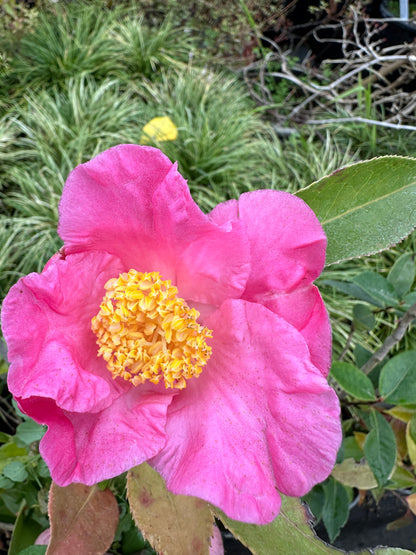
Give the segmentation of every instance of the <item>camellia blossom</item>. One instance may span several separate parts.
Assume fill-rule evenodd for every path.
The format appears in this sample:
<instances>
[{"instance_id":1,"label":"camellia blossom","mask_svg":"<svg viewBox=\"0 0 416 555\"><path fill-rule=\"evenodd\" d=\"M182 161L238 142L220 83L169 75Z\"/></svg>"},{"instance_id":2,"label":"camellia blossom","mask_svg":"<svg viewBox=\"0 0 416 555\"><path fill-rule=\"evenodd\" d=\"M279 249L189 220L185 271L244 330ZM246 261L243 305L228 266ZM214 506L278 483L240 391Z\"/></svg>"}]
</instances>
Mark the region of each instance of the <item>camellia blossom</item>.
<instances>
[{"instance_id":1,"label":"camellia blossom","mask_svg":"<svg viewBox=\"0 0 416 555\"><path fill-rule=\"evenodd\" d=\"M2 324L10 362L8 385L21 410L48 428L39 449L59 487L78 482L90 485L115 476L146 461L160 473L173 493L197 496L221 508L230 518L258 524L268 523L280 512L280 493L300 497L330 474L341 439L338 398L326 381L331 356L331 334L328 316L317 288L312 283L324 266L326 237L314 213L300 198L284 192L260 189L219 205L207 215L192 200L185 180L166 156L150 146L118 145L72 170L63 190L58 231L65 246L51 258L41 274L31 273L12 287L3 304Z\"/></svg>"}]
</instances>

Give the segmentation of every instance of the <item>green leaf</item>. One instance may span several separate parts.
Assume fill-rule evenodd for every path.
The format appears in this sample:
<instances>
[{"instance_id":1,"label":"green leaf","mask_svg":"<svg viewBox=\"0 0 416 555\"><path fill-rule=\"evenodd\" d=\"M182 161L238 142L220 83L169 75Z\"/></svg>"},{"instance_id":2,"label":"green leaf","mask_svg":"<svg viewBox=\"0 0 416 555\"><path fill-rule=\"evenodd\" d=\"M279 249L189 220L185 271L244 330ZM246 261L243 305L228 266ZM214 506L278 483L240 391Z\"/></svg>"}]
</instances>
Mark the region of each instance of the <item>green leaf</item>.
<instances>
[{"instance_id":1,"label":"green leaf","mask_svg":"<svg viewBox=\"0 0 416 555\"><path fill-rule=\"evenodd\" d=\"M397 259L388 274L387 279L393 286L398 296L402 297L410 291L415 277L416 270L414 256L412 253L405 253Z\"/></svg>"},{"instance_id":2,"label":"green leaf","mask_svg":"<svg viewBox=\"0 0 416 555\"><path fill-rule=\"evenodd\" d=\"M24 503L22 505L17 516L8 553L8 555L18 555L24 549L34 544L35 541L42 531L42 526L37 522L31 518L31 514Z\"/></svg>"},{"instance_id":3,"label":"green leaf","mask_svg":"<svg viewBox=\"0 0 416 555\"><path fill-rule=\"evenodd\" d=\"M286 497L282 495L282 506L279 516L268 525L261 526L235 521L227 517L218 508L212 507L214 513L233 534L238 539L251 550L253 555L299 554L316 555L336 555L345 552L328 545L317 538L310 526L305 507L297 498ZM414 555L411 551L393 548L381 548L366 549L355 555Z\"/></svg>"},{"instance_id":4,"label":"green leaf","mask_svg":"<svg viewBox=\"0 0 416 555\"><path fill-rule=\"evenodd\" d=\"M369 465L364 462L355 462L355 460L351 458L347 458L341 463L335 465L332 474L333 478L345 486L366 490L377 488L377 483Z\"/></svg>"},{"instance_id":5,"label":"green leaf","mask_svg":"<svg viewBox=\"0 0 416 555\"><path fill-rule=\"evenodd\" d=\"M18 447L13 441L9 441L11 442L5 444L0 447L0 473L4 467L9 462L14 459L18 457L23 457L27 455L27 450L24 448Z\"/></svg>"},{"instance_id":6,"label":"green leaf","mask_svg":"<svg viewBox=\"0 0 416 555\"><path fill-rule=\"evenodd\" d=\"M416 479L413 473L405 468L397 465L394 471L386 488L389 489L395 490L415 487L416 483Z\"/></svg>"},{"instance_id":7,"label":"green leaf","mask_svg":"<svg viewBox=\"0 0 416 555\"><path fill-rule=\"evenodd\" d=\"M379 387L380 395L389 403L399 405L411 405L416 404L416 351L406 351L395 356L388 361L383 367L380 374L379 383Z\"/></svg>"},{"instance_id":8,"label":"green leaf","mask_svg":"<svg viewBox=\"0 0 416 555\"><path fill-rule=\"evenodd\" d=\"M17 460L18 461L13 461L7 464L3 469L3 475L7 478L15 482L22 482L26 480L28 476L25 466L22 462Z\"/></svg>"},{"instance_id":9,"label":"green leaf","mask_svg":"<svg viewBox=\"0 0 416 555\"><path fill-rule=\"evenodd\" d=\"M28 419L23 422L17 426L16 432L15 439L17 445L23 447L28 446L32 443L36 441L40 441L45 433L45 428L32 420Z\"/></svg>"},{"instance_id":10,"label":"green leaf","mask_svg":"<svg viewBox=\"0 0 416 555\"><path fill-rule=\"evenodd\" d=\"M321 519L323 507L325 502L325 493L322 484L317 484L303 499L308 505L314 516L317 521Z\"/></svg>"},{"instance_id":11,"label":"green leaf","mask_svg":"<svg viewBox=\"0 0 416 555\"><path fill-rule=\"evenodd\" d=\"M356 303L353 308L353 319L354 323L357 328L363 328L367 330L372 330L376 324L376 320L374 315L372 311L368 305L361 303Z\"/></svg>"},{"instance_id":12,"label":"green leaf","mask_svg":"<svg viewBox=\"0 0 416 555\"><path fill-rule=\"evenodd\" d=\"M381 275L375 272L363 272L354 277L352 281L362 289L372 300L372 304L382 307L396 306L399 301L396 293L391 283Z\"/></svg>"},{"instance_id":13,"label":"green leaf","mask_svg":"<svg viewBox=\"0 0 416 555\"><path fill-rule=\"evenodd\" d=\"M33 545L35 546L30 546L26 548L19 552L19 555L45 555L47 549L47 545Z\"/></svg>"},{"instance_id":14,"label":"green leaf","mask_svg":"<svg viewBox=\"0 0 416 555\"><path fill-rule=\"evenodd\" d=\"M0 475L0 489L10 489L14 487L15 484L16 483L2 475Z\"/></svg>"},{"instance_id":15,"label":"green leaf","mask_svg":"<svg viewBox=\"0 0 416 555\"><path fill-rule=\"evenodd\" d=\"M376 399L373 385L370 379L360 370L351 364L343 362L334 362L331 368L331 374L342 388L349 394L358 400L371 401Z\"/></svg>"},{"instance_id":16,"label":"green leaf","mask_svg":"<svg viewBox=\"0 0 416 555\"><path fill-rule=\"evenodd\" d=\"M403 300L403 304L401 304L400 309L404 311L407 311L415 302L416 304L416 291L412 291L404 296Z\"/></svg>"},{"instance_id":17,"label":"green leaf","mask_svg":"<svg viewBox=\"0 0 416 555\"><path fill-rule=\"evenodd\" d=\"M329 478L324 485L325 497L325 502L322 513L322 519L329 536L330 541L333 542L339 534L340 531L347 521L349 514L349 501L348 494L344 486L332 478Z\"/></svg>"},{"instance_id":18,"label":"green leaf","mask_svg":"<svg viewBox=\"0 0 416 555\"><path fill-rule=\"evenodd\" d=\"M413 414L409 422L409 431L410 435L414 442L416 442L416 414Z\"/></svg>"},{"instance_id":19,"label":"green leaf","mask_svg":"<svg viewBox=\"0 0 416 555\"><path fill-rule=\"evenodd\" d=\"M328 280L324 279L319 281L319 285L328 285L341 292L353 298L361 300L366 302L372 304L374 299L368 294L360 287L356 284L352 282L333 280Z\"/></svg>"},{"instance_id":20,"label":"green leaf","mask_svg":"<svg viewBox=\"0 0 416 555\"><path fill-rule=\"evenodd\" d=\"M321 222L328 237L327 264L375 253L390 247L409 235L416 226L416 213L414 209L416 189L416 159L394 156L386 156L345 167L301 190L297 193L313 210Z\"/></svg>"},{"instance_id":21,"label":"green leaf","mask_svg":"<svg viewBox=\"0 0 416 555\"><path fill-rule=\"evenodd\" d=\"M261 526L241 522L230 519L218 509L213 507L214 515L219 518L227 529L245 545L249 548L253 555L272 555L288 553L299 554L304 553L310 555L321 555L339 553L339 551L326 544L317 538L309 524L305 506L296 498L282 496L282 505L280 513L276 519L269 524Z\"/></svg>"},{"instance_id":22,"label":"green leaf","mask_svg":"<svg viewBox=\"0 0 416 555\"><path fill-rule=\"evenodd\" d=\"M365 440L364 447L364 453L368 463L376 479L379 486L382 487L386 484L394 468L396 460L396 440L392 429L384 417L376 410L372 410L370 414L370 423L371 429Z\"/></svg>"},{"instance_id":23,"label":"green leaf","mask_svg":"<svg viewBox=\"0 0 416 555\"><path fill-rule=\"evenodd\" d=\"M353 436L348 436L343 439L344 453L344 457L345 459L349 458L353 458L354 460L359 461L364 456L363 451L358 444L356 438Z\"/></svg>"},{"instance_id":24,"label":"green leaf","mask_svg":"<svg viewBox=\"0 0 416 555\"><path fill-rule=\"evenodd\" d=\"M399 548L383 547L380 547L376 548L372 548L371 551L367 550L358 553L354 553L354 555L369 555L371 552L371 555L414 555L414 552L412 552L408 550Z\"/></svg>"},{"instance_id":25,"label":"green leaf","mask_svg":"<svg viewBox=\"0 0 416 555\"><path fill-rule=\"evenodd\" d=\"M0 443L5 444L3 443L7 443L10 440L12 436L3 432L0 432Z\"/></svg>"},{"instance_id":26,"label":"green leaf","mask_svg":"<svg viewBox=\"0 0 416 555\"><path fill-rule=\"evenodd\" d=\"M406 440L407 450L409 458L413 466L415 466L416 464L416 443L413 438L411 432L411 422L410 420L407 424L406 429L406 436L405 434Z\"/></svg>"}]
</instances>

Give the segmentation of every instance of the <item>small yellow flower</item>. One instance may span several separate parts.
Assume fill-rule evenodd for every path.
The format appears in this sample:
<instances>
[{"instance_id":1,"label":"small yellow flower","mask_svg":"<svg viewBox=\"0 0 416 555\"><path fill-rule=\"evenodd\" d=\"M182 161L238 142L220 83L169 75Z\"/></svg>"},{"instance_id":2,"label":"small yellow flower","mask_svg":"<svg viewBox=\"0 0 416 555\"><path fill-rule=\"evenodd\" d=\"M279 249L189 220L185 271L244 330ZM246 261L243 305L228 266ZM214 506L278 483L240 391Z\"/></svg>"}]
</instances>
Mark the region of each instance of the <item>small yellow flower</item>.
<instances>
[{"instance_id":1,"label":"small yellow flower","mask_svg":"<svg viewBox=\"0 0 416 555\"><path fill-rule=\"evenodd\" d=\"M176 126L168 116L154 118L150 121L144 126L142 135L140 141L141 144L148 144L154 141L168 141L177 139L178 131Z\"/></svg>"}]
</instances>

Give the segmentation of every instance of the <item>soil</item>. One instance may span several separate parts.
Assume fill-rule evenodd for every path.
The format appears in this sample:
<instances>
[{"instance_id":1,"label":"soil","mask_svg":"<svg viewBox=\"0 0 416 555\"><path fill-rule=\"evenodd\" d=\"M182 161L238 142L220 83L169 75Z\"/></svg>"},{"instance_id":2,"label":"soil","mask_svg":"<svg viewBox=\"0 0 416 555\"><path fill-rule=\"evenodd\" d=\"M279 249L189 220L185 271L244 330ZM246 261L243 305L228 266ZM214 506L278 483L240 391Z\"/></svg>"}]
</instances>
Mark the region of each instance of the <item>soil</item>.
<instances>
[{"instance_id":1,"label":"soil","mask_svg":"<svg viewBox=\"0 0 416 555\"><path fill-rule=\"evenodd\" d=\"M371 493L367 493L363 504L357 505L351 510L348 522L344 527L333 545L346 551L358 551L370 547L383 546L403 548L414 552L416 548L416 518L408 509L404 499L396 493L387 490L377 505ZM316 532L324 541L328 542L328 538L323 525L319 524L316 528ZM402 518L401 523L395 522Z\"/></svg>"}]
</instances>

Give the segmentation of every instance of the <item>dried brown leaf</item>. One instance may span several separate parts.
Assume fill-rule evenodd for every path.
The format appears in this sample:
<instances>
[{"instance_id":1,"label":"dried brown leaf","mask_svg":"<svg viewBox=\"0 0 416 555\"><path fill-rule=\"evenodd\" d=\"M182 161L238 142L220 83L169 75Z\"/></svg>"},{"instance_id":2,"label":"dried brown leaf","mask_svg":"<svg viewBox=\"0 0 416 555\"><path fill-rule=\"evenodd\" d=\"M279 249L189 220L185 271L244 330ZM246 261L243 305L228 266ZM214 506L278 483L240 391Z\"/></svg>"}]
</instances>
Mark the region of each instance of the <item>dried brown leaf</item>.
<instances>
[{"instance_id":1,"label":"dried brown leaf","mask_svg":"<svg viewBox=\"0 0 416 555\"><path fill-rule=\"evenodd\" d=\"M102 491L96 486L88 486L75 483L63 488L53 483L51 487L49 501L49 513L51 524L51 538L46 555L66 555L73 553L79 555L103 555L111 545L115 534L119 519L118 504L113 494L109 489Z\"/></svg>"}]
</instances>

